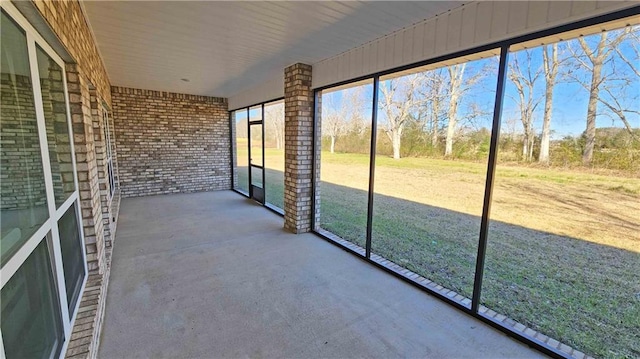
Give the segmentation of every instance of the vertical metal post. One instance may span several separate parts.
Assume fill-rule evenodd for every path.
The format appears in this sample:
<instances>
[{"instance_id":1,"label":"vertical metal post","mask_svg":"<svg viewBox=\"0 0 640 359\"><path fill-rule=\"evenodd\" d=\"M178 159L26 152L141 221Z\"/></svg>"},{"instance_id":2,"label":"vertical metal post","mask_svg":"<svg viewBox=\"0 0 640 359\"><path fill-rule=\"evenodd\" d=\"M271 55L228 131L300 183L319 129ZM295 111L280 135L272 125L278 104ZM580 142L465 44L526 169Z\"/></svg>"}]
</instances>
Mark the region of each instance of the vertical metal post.
<instances>
[{"instance_id":1,"label":"vertical metal post","mask_svg":"<svg viewBox=\"0 0 640 359\"><path fill-rule=\"evenodd\" d=\"M372 230L373 203L374 199L375 166L377 135L377 118L379 83L379 76L375 76L373 79L372 114L371 140L370 149L369 187L368 190L368 208L367 217L366 240L366 258L370 258L371 254Z\"/></svg>"},{"instance_id":2,"label":"vertical metal post","mask_svg":"<svg viewBox=\"0 0 640 359\"><path fill-rule=\"evenodd\" d=\"M317 175L316 171L317 169L317 165L316 161L320 160L317 156L321 155L317 153L317 140L316 136L321 135L317 133L318 110L317 108L318 104L317 97L322 95L321 89L320 91L314 91L313 101L314 101L313 107L314 109L312 125L312 174L311 178L312 182L311 184L312 188L311 205L311 231L316 231L316 200L317 196L316 189L317 191L316 185Z\"/></svg>"},{"instance_id":3,"label":"vertical metal post","mask_svg":"<svg viewBox=\"0 0 640 359\"><path fill-rule=\"evenodd\" d=\"M266 176L265 171L266 173L265 158L265 125L264 120L265 122L264 107L264 102L261 106L261 122L262 144L262 179L263 197L262 204L264 205L266 202L266 191L267 193L266 186Z\"/></svg>"},{"instance_id":4,"label":"vertical metal post","mask_svg":"<svg viewBox=\"0 0 640 359\"><path fill-rule=\"evenodd\" d=\"M234 135L235 131L233 126L235 125L234 121L234 117L235 111L229 111L229 126L230 133L229 131L230 141L230 162L231 172L230 170L231 178L231 189L236 189L237 185L234 180L235 169L234 156ZM237 151L235 155L237 159Z\"/></svg>"},{"instance_id":5,"label":"vertical metal post","mask_svg":"<svg viewBox=\"0 0 640 359\"><path fill-rule=\"evenodd\" d=\"M499 135L505 84L506 80L509 49L509 45L503 45L501 48L495 100L493 118L489 157L488 160L486 180L482 218L480 231L473 292L471 307L472 312L477 313L480 301L486 250L488 231L489 219L497 157Z\"/></svg>"},{"instance_id":6,"label":"vertical metal post","mask_svg":"<svg viewBox=\"0 0 640 359\"><path fill-rule=\"evenodd\" d=\"M246 110L247 128L248 144L248 187L249 197L253 199L252 181L252 177L251 154L251 130L249 112L249 107L247 107Z\"/></svg>"}]
</instances>

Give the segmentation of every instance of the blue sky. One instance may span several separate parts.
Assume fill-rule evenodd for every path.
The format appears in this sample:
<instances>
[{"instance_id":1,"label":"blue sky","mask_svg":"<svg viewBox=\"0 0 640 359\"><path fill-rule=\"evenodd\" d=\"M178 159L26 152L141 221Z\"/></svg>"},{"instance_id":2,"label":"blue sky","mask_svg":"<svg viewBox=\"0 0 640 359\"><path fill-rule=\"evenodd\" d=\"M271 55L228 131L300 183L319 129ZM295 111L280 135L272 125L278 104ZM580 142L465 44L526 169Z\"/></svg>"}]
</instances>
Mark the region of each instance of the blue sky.
<instances>
[{"instance_id":1,"label":"blue sky","mask_svg":"<svg viewBox=\"0 0 640 359\"><path fill-rule=\"evenodd\" d=\"M584 70L576 70L576 61L563 62L554 91L552 119L552 139L558 139L567 135L578 136L585 130L589 92L582 86L574 81L576 77L589 85L591 73ZM489 74L471 88L463 98L459 107L459 116L464 117L469 105L474 101L488 114L476 120L476 127L490 127L495 96L496 77L498 64L497 58L489 58L468 63L465 73L467 78L484 67ZM610 59L603 68L603 74L611 78L627 78L631 80L622 87L620 81L607 82L615 89L617 98L635 110L640 110L640 78L632 72L628 65L624 63L616 52L612 52ZM514 84L508 80L506 86L502 117L502 131L509 131L509 122L516 132L522 131L518 106L517 95ZM610 113L602 103L598 103L597 127L623 127L623 123L614 116L608 116ZM640 69L640 60L636 51L632 47L638 48L637 38L629 37L618 48L622 54ZM542 65L542 47L530 49L531 60L529 68L535 73ZM541 131L544 100L542 98L534 114L534 128L537 134ZM560 58L569 57L568 45L580 52L577 40L571 40L571 44L564 42L559 44ZM331 102L327 97L323 102L323 107L332 102L336 107L341 105L343 90L324 95L331 97ZM518 51L510 54L510 62L519 61L522 68L526 68L526 51ZM544 93L545 83L543 73L535 84L534 92L538 97ZM626 113L633 128L640 128L640 118L638 114ZM369 104L372 97L372 86L366 86L363 95ZM584 38L591 47L595 48L596 35ZM379 110L379 121L384 121L384 114ZM566 74L568 69L572 69L572 77ZM608 94L601 92L602 97L606 98ZM616 34L610 33L609 39Z\"/></svg>"}]
</instances>

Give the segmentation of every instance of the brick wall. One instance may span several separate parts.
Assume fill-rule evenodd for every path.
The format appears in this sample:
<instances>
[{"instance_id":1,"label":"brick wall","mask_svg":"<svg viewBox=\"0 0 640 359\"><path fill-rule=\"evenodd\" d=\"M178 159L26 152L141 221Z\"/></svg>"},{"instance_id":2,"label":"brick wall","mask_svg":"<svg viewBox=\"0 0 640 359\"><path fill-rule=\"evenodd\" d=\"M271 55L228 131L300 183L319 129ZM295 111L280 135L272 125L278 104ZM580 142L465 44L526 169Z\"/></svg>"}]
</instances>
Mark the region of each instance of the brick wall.
<instances>
[{"instance_id":1,"label":"brick wall","mask_svg":"<svg viewBox=\"0 0 640 359\"><path fill-rule=\"evenodd\" d=\"M118 152L119 180L121 193L123 197L218 190L231 188L230 173L230 134L226 99L119 87L112 87L113 115L116 145Z\"/></svg>"},{"instance_id":2,"label":"brick wall","mask_svg":"<svg viewBox=\"0 0 640 359\"><path fill-rule=\"evenodd\" d=\"M286 68L284 84L285 94L285 195L284 203L285 219L285 229L295 233L307 232L311 230L312 191L313 147L313 92L311 88L312 70L310 65L298 63Z\"/></svg>"},{"instance_id":3,"label":"brick wall","mask_svg":"<svg viewBox=\"0 0 640 359\"><path fill-rule=\"evenodd\" d=\"M98 96L104 99L107 104L111 104L109 79L92 34L79 2L75 1L41 0L33 1L34 4L55 34L76 62L78 66L77 71L84 76L93 84L97 90Z\"/></svg>"}]
</instances>

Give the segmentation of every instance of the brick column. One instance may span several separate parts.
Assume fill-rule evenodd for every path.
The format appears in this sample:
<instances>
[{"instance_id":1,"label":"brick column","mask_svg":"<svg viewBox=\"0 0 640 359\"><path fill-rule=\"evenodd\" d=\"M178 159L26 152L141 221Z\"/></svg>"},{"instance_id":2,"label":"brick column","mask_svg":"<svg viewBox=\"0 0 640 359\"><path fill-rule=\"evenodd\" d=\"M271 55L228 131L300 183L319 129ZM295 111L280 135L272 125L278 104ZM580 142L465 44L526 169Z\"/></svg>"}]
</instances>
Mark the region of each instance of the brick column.
<instances>
[{"instance_id":1,"label":"brick column","mask_svg":"<svg viewBox=\"0 0 640 359\"><path fill-rule=\"evenodd\" d=\"M284 72L285 108L285 196L284 200L285 222L285 229L294 233L303 233L311 231L312 183L313 155L313 92L311 88L312 69L310 65L298 63L286 68Z\"/></svg>"}]
</instances>

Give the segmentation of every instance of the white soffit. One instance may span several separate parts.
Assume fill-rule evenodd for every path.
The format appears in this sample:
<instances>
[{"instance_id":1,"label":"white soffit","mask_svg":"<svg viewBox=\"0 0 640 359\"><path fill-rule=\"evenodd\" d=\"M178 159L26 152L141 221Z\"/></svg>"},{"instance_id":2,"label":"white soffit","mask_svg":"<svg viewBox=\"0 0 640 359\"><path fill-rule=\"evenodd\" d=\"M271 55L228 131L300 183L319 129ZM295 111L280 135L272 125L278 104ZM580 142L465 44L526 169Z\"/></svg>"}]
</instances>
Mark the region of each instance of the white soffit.
<instances>
[{"instance_id":1,"label":"white soffit","mask_svg":"<svg viewBox=\"0 0 640 359\"><path fill-rule=\"evenodd\" d=\"M460 1L408 2L361 2L357 1L337 2L308 1L300 2L222 2L162 1L86 1L84 7L112 84L118 86L224 97L232 96L282 74L285 67L293 63L300 62L312 64L418 22L435 16L462 5Z\"/></svg>"}]
</instances>

